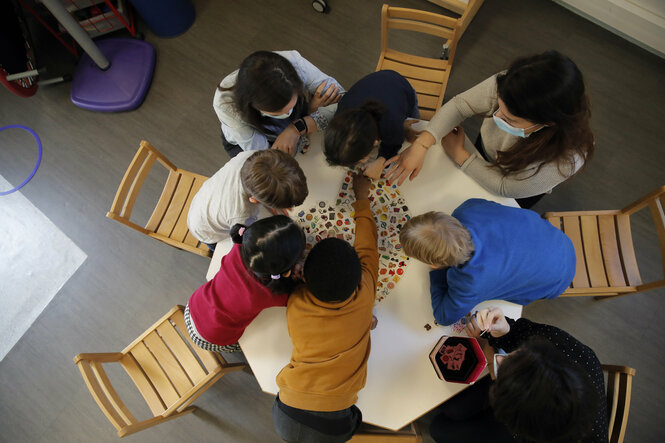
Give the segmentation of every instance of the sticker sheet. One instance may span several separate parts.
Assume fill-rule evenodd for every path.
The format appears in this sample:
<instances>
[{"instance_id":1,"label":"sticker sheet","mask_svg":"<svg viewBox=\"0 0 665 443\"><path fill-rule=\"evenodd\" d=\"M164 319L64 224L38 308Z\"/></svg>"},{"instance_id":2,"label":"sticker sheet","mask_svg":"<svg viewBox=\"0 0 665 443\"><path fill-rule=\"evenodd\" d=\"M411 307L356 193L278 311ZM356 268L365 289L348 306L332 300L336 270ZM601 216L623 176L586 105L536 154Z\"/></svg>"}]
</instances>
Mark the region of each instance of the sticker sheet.
<instances>
[{"instance_id":1,"label":"sticker sheet","mask_svg":"<svg viewBox=\"0 0 665 443\"><path fill-rule=\"evenodd\" d=\"M399 242L399 232L406 221L410 219L409 211L404 199L400 194L395 184L389 186L384 179L372 182L369 195L370 205L378 228L379 278L377 285L376 302L380 302L392 291L403 276L409 259L402 252L402 248ZM335 201L333 202L319 201L315 207L299 211L296 215L296 221L304 230L307 242L306 252L310 250L317 242L325 238L334 237L339 238L353 244L355 233L354 209L351 205L355 200L352 188L352 174L350 170L344 178Z\"/></svg>"}]
</instances>

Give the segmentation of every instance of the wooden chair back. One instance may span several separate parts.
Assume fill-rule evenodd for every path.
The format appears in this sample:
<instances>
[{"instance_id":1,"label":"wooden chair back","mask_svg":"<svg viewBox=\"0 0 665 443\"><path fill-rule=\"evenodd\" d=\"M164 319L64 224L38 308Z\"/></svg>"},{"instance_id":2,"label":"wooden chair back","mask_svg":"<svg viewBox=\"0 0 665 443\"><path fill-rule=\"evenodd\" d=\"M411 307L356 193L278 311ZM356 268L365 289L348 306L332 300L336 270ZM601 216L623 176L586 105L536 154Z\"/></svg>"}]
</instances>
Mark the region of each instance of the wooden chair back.
<instances>
[{"instance_id":1,"label":"wooden chair back","mask_svg":"<svg viewBox=\"0 0 665 443\"><path fill-rule=\"evenodd\" d=\"M436 111L441 107L459 39L483 1L469 0L468 6L464 7L459 4L462 2L444 1L453 5L450 9L455 11L463 9L462 16L458 18L414 9L391 7L383 4L382 10L381 51L376 70L392 70L396 71L406 78L417 92L421 120L430 120ZM441 38L448 48L448 59L424 57L405 53L389 48L389 30L403 30L417 32L431 35Z\"/></svg>"},{"instance_id":2,"label":"wooden chair back","mask_svg":"<svg viewBox=\"0 0 665 443\"><path fill-rule=\"evenodd\" d=\"M610 297L665 287L665 186L662 186L620 210L581 211L571 212L549 212L542 215L556 227L562 230L573 242L577 256L576 273L571 286L562 296L587 296ZM663 270L663 279L643 283L639 270L632 238L630 216L636 212L649 206L654 223L660 248Z\"/></svg>"},{"instance_id":3,"label":"wooden chair back","mask_svg":"<svg viewBox=\"0 0 665 443\"><path fill-rule=\"evenodd\" d=\"M391 431L373 426L369 425L363 424L360 430L348 441L351 443L381 443L385 442L404 443L422 443L423 439L419 428L416 422L412 422L409 427L398 431Z\"/></svg>"},{"instance_id":4,"label":"wooden chair back","mask_svg":"<svg viewBox=\"0 0 665 443\"><path fill-rule=\"evenodd\" d=\"M637 370L624 366L602 365L603 371L607 373L607 404L609 428L609 443L623 443L629 413L632 385L632 379Z\"/></svg>"},{"instance_id":5,"label":"wooden chair back","mask_svg":"<svg viewBox=\"0 0 665 443\"><path fill-rule=\"evenodd\" d=\"M201 349L192 342L185 327L183 306L177 305L122 351L114 353L94 353L78 354L74 359L92 396L102 411L117 430L120 438L193 411L195 407L188 407L196 398L226 373L241 370L245 365L241 363L229 364L218 354ZM102 363L120 363L145 400L154 417L138 421L118 395L104 369Z\"/></svg>"},{"instance_id":6,"label":"wooden chair back","mask_svg":"<svg viewBox=\"0 0 665 443\"><path fill-rule=\"evenodd\" d=\"M468 0L466 3L459 0L428 0L430 2L452 11L460 15L460 20L461 24L460 29L460 38L485 0Z\"/></svg>"},{"instance_id":7,"label":"wooden chair back","mask_svg":"<svg viewBox=\"0 0 665 443\"><path fill-rule=\"evenodd\" d=\"M177 168L153 146L148 141L142 141L119 186L110 210L107 214L108 217L160 241L170 245L202 256L211 257L212 253L206 245L198 241L189 231L187 225L187 215L193 198L208 177ZM149 173L156 161L160 163L169 173L160 197L147 223L144 227L129 220L140 190Z\"/></svg>"}]
</instances>

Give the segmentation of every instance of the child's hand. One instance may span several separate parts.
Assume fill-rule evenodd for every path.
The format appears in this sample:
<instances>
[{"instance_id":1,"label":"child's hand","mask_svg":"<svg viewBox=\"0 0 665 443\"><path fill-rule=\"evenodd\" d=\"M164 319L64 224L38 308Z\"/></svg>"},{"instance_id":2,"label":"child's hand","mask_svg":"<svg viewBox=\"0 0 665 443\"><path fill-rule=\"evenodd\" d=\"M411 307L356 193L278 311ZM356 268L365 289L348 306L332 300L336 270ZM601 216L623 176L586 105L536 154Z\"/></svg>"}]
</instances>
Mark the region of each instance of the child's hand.
<instances>
[{"instance_id":1,"label":"child's hand","mask_svg":"<svg viewBox=\"0 0 665 443\"><path fill-rule=\"evenodd\" d=\"M365 176L369 178L374 180L379 179L384 168L385 163L385 159L382 157L380 157L368 164L367 164L363 171Z\"/></svg>"},{"instance_id":2,"label":"child's hand","mask_svg":"<svg viewBox=\"0 0 665 443\"><path fill-rule=\"evenodd\" d=\"M356 200L367 199L369 195L370 184L370 180L365 176L361 174L355 173L353 175L353 189L355 194Z\"/></svg>"}]
</instances>

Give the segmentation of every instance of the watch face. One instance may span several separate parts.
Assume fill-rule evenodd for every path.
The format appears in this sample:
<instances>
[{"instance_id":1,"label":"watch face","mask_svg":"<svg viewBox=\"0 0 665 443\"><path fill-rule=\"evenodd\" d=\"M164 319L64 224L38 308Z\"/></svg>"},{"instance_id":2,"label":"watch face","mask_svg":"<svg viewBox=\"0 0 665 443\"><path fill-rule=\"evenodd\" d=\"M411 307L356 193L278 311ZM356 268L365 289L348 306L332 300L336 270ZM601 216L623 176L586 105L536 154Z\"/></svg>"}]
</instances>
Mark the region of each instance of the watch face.
<instances>
[{"instance_id":1,"label":"watch face","mask_svg":"<svg viewBox=\"0 0 665 443\"><path fill-rule=\"evenodd\" d=\"M304 120L300 119L297 120L293 122L293 123L297 130L301 133L306 132L307 128L306 124L305 124Z\"/></svg>"}]
</instances>

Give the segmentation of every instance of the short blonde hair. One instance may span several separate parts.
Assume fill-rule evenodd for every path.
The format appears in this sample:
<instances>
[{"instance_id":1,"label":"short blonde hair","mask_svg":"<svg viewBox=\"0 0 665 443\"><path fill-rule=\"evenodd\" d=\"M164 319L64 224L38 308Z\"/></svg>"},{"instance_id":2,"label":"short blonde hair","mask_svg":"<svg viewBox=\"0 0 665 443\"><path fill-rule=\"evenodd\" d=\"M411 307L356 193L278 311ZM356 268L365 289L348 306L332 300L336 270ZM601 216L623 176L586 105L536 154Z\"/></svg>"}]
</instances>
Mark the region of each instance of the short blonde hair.
<instances>
[{"instance_id":1,"label":"short blonde hair","mask_svg":"<svg viewBox=\"0 0 665 443\"><path fill-rule=\"evenodd\" d=\"M474 245L469 232L456 218L441 212L430 211L410 219L402 228L399 235L400 242L406 255L417 259L425 263L439 267L445 267L461 265L470 259L474 251Z\"/></svg>"}]
</instances>

